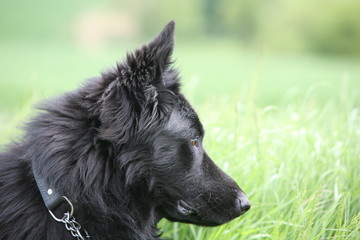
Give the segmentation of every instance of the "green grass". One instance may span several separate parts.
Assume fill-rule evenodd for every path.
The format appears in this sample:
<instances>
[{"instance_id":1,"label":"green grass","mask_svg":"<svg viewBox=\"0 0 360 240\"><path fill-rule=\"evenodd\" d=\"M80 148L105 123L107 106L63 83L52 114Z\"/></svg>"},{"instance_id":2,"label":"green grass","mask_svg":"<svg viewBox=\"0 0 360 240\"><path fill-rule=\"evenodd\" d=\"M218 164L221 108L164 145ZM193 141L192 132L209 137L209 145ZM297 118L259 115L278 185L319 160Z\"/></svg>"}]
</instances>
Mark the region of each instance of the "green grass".
<instances>
[{"instance_id":1,"label":"green grass","mask_svg":"<svg viewBox=\"0 0 360 240\"><path fill-rule=\"evenodd\" d=\"M287 102L274 106L258 107L250 100L235 99L231 101L226 100L219 102L206 103L200 109L203 121L207 130L206 146L214 160L234 178L247 193L252 203L252 209L242 217L226 225L214 229L180 225L172 225L165 221L162 222L164 237L171 239L320 239L360 239L360 143L360 114L358 106L353 100L356 96L343 92L337 92L323 104L317 101L315 92L310 91L300 102Z\"/></svg>"},{"instance_id":2,"label":"green grass","mask_svg":"<svg viewBox=\"0 0 360 240\"><path fill-rule=\"evenodd\" d=\"M302 239L360 239L360 74L359 61L346 59L324 59L308 56L273 56L249 53L229 44L217 43L183 47L179 42L176 52L177 64L181 69L184 82L184 92L197 110L206 130L205 147L215 162L234 178L247 194L252 204L251 210L242 217L216 228L206 228L170 222L163 220L159 223L165 239L182 240ZM21 133L15 127L26 120L33 111L32 104L38 100L77 87L85 77L96 75L124 55L123 49L113 49L98 53L88 53L71 46L56 47L47 45L20 46L15 44L0 44L2 70L0 84L0 143L4 144Z\"/></svg>"}]
</instances>

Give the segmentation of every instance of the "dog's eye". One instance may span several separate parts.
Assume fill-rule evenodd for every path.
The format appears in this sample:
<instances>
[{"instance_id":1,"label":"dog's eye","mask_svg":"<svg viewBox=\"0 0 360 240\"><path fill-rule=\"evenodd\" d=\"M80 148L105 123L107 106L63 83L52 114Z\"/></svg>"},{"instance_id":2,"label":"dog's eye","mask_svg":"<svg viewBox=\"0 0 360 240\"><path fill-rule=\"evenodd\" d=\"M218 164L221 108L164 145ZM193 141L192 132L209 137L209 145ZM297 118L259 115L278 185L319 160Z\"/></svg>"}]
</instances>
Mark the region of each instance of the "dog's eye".
<instances>
[{"instance_id":1,"label":"dog's eye","mask_svg":"<svg viewBox=\"0 0 360 240\"><path fill-rule=\"evenodd\" d=\"M197 147L198 145L198 138L193 138L195 139L191 139L190 142L193 147Z\"/></svg>"}]
</instances>

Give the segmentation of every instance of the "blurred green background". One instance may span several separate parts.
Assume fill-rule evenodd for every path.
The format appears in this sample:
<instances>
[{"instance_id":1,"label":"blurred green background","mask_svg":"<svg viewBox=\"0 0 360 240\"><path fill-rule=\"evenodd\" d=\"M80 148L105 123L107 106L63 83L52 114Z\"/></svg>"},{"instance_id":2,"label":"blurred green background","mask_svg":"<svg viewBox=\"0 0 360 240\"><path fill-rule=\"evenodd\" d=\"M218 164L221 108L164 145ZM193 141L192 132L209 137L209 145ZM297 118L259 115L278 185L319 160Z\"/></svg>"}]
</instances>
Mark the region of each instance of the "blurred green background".
<instances>
[{"instance_id":1,"label":"blurred green background","mask_svg":"<svg viewBox=\"0 0 360 240\"><path fill-rule=\"evenodd\" d=\"M353 239L359 239L360 210L360 123L360 0L261 0L184 0L180 1L152 0L145 1L135 0L66 0L58 1L36 0L0 0L0 145L22 136L18 127L35 112L33 106L36 102L80 86L86 78L98 75L122 59L126 53L143 44L156 35L169 20L176 20L176 35L175 64L181 71L184 93L198 111L208 132L205 144L216 162L237 180L250 198L253 208L245 217L218 228L202 228L163 221L160 225L167 239Z\"/></svg>"}]
</instances>

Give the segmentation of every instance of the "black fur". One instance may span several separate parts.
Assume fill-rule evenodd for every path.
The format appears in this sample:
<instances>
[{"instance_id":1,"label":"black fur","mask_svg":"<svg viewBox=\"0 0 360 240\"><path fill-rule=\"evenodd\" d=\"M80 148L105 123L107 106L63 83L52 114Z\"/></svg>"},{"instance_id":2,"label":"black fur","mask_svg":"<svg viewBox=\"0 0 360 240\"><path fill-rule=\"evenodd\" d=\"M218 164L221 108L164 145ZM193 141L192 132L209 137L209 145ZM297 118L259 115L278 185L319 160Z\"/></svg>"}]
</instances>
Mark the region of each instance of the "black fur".
<instances>
[{"instance_id":1,"label":"black fur","mask_svg":"<svg viewBox=\"0 0 360 240\"><path fill-rule=\"evenodd\" d=\"M245 196L235 182L217 167L207 155L202 147L203 129L197 115L179 91L179 79L177 71L171 67L171 56L174 44L173 38L174 22L170 22L160 34L153 41L130 54L112 70L100 77L89 80L83 87L47 102L39 108L43 110L26 125L25 133L20 142L10 145L7 152L0 154L0 239L13 240L74 239L61 223L54 221L48 212L41 197L32 172L32 168L36 169L43 178L54 184L55 188L70 199L75 208L75 217L89 233L92 239L129 239L144 240L159 239L156 223L164 217L170 220L210 226L222 224L238 216L248 210L250 206ZM60 217L69 207L63 202L54 213Z\"/></svg>"}]
</instances>

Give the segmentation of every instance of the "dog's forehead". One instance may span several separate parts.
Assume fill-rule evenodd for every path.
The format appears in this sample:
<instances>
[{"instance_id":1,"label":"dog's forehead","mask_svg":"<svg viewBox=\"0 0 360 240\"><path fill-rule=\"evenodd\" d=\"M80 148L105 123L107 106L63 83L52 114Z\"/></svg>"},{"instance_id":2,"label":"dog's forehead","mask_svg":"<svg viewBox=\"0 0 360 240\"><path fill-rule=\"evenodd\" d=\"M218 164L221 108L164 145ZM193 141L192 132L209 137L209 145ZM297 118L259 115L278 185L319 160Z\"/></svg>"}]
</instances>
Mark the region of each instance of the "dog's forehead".
<instances>
[{"instance_id":1,"label":"dog's forehead","mask_svg":"<svg viewBox=\"0 0 360 240\"><path fill-rule=\"evenodd\" d=\"M172 112L168 121L165 127L166 130L169 131L174 132L186 138L191 137L193 137L202 136L204 131L199 119L196 113L192 111L193 112L188 112L180 111L177 109Z\"/></svg>"},{"instance_id":2,"label":"dog's forehead","mask_svg":"<svg viewBox=\"0 0 360 240\"><path fill-rule=\"evenodd\" d=\"M187 102L181 104L172 112L166 125L165 129L174 132L176 132L187 137L191 136L193 137L198 136L202 136L203 134L203 128L198 117L196 113Z\"/></svg>"},{"instance_id":3,"label":"dog's forehead","mask_svg":"<svg viewBox=\"0 0 360 240\"><path fill-rule=\"evenodd\" d=\"M193 118L190 118L181 114L182 113L176 110L174 111L173 111L166 125L165 129L168 131L174 132L185 137L194 137L198 135L201 135L201 130L200 126L201 126L199 122L195 122Z\"/></svg>"}]
</instances>

